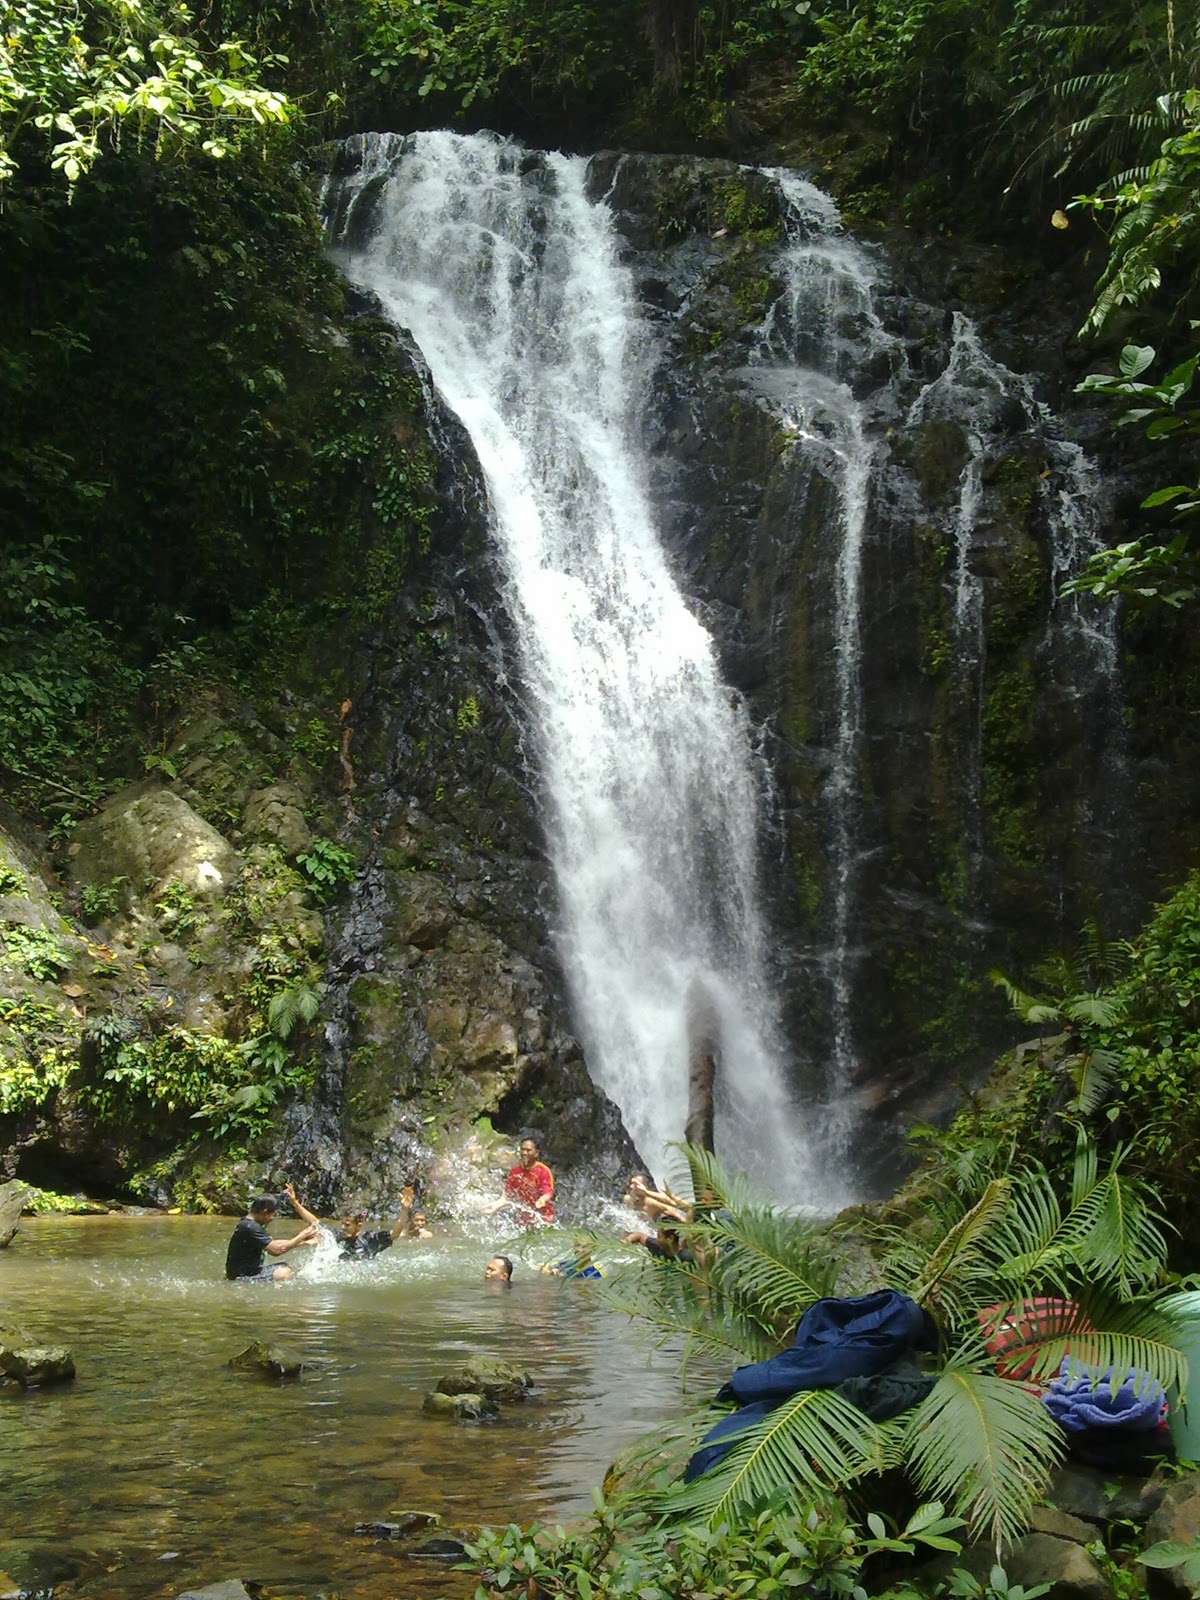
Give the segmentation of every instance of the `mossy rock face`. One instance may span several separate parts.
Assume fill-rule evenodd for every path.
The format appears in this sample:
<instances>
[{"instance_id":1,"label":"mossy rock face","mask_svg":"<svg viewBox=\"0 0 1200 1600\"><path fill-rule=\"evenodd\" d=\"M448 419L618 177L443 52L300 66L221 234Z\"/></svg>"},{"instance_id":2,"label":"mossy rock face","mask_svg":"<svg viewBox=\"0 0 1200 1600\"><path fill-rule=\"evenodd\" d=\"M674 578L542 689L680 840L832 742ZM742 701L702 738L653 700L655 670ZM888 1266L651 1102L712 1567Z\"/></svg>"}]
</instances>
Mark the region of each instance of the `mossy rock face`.
<instances>
[{"instance_id":1,"label":"mossy rock face","mask_svg":"<svg viewBox=\"0 0 1200 1600\"><path fill-rule=\"evenodd\" d=\"M525 1400L532 1387L532 1381L528 1373L498 1359L476 1357L457 1370L442 1376L437 1385L437 1392L443 1395L483 1394L493 1400L507 1402Z\"/></svg>"},{"instance_id":2,"label":"mossy rock face","mask_svg":"<svg viewBox=\"0 0 1200 1600\"><path fill-rule=\"evenodd\" d=\"M220 899L241 870L240 858L225 839L173 791L150 782L117 794L97 816L80 824L73 842L72 876L76 885L97 888L121 879L131 908L144 913L170 884L179 884L188 894L207 901Z\"/></svg>"}]
</instances>

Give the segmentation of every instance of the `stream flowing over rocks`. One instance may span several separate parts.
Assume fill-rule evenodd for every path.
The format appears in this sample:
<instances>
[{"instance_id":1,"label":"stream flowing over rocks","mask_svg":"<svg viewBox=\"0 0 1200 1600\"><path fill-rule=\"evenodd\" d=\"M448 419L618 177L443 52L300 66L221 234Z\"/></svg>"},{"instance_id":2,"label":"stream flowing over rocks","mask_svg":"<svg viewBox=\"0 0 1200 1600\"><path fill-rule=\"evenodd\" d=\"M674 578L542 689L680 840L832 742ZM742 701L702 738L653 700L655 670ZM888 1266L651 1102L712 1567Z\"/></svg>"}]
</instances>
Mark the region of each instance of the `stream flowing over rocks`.
<instances>
[{"instance_id":1,"label":"stream flowing over rocks","mask_svg":"<svg viewBox=\"0 0 1200 1600\"><path fill-rule=\"evenodd\" d=\"M946 1111L1012 1033L989 969L1014 972L1097 915L1112 934L1136 924L1167 863L1173 800L1154 784L1155 738L1131 717L1140 681L1110 617L1062 590L1091 550L1120 536L1091 414L1066 410L1053 310L1032 330L984 306L986 270L909 238L854 240L831 199L797 173L692 157L546 155L488 135L359 135L336 149L323 194L335 259L353 283L354 322L391 331L390 358L416 398L395 427L428 453L428 535L370 622L323 644L326 687L287 689L269 709L212 685L191 709L159 767L81 824L64 865L70 904L53 891L43 842L3 817L3 917L55 940L62 957L0 984L4 1048L56 1065L40 1102L0 1108L4 1178L241 1209L248 1188L296 1175L312 1204L386 1205L413 1174L447 1200L495 1185L515 1135L536 1132L571 1204L616 1187L684 1131L688 1052L701 1034L717 1046L717 1150L790 1197L829 1207L892 1180L897 1132ZM288 1042L309 1077L251 1138L203 1140L175 1106L134 1128L83 1110L71 1064L94 1086L128 1043L207 1039L246 1048L265 970L279 986L319 974L319 1011ZM354 852L347 886L326 892L305 866L317 840Z\"/></svg>"}]
</instances>

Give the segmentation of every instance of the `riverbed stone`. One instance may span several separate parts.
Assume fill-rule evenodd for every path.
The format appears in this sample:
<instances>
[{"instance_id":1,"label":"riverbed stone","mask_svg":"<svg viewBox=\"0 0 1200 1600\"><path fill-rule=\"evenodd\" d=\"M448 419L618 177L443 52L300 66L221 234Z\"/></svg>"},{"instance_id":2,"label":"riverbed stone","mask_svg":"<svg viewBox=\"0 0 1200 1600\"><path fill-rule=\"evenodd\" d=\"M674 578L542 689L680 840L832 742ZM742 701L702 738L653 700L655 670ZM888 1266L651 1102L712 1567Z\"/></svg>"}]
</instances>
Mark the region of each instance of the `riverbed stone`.
<instances>
[{"instance_id":1,"label":"riverbed stone","mask_svg":"<svg viewBox=\"0 0 1200 1600\"><path fill-rule=\"evenodd\" d=\"M252 1600L251 1592L240 1579L230 1579L200 1588L186 1591L177 1596L177 1600Z\"/></svg>"},{"instance_id":2,"label":"riverbed stone","mask_svg":"<svg viewBox=\"0 0 1200 1600\"><path fill-rule=\"evenodd\" d=\"M42 1346L31 1344L12 1344L0 1343L0 1370L6 1378L26 1388L41 1388L72 1381L77 1374L71 1351L64 1346Z\"/></svg>"},{"instance_id":3,"label":"riverbed stone","mask_svg":"<svg viewBox=\"0 0 1200 1600\"><path fill-rule=\"evenodd\" d=\"M229 1365L236 1370L260 1372L267 1376L281 1380L298 1377L304 1369L304 1360L299 1354L287 1347L278 1345L268 1345L265 1341L257 1340L229 1361Z\"/></svg>"},{"instance_id":4,"label":"riverbed stone","mask_svg":"<svg viewBox=\"0 0 1200 1600\"><path fill-rule=\"evenodd\" d=\"M475 1357L461 1367L443 1376L437 1384L437 1391L444 1395L482 1394L497 1402L524 1401L533 1385L528 1373L501 1360L485 1357Z\"/></svg>"},{"instance_id":5,"label":"riverbed stone","mask_svg":"<svg viewBox=\"0 0 1200 1600\"><path fill-rule=\"evenodd\" d=\"M463 1392L451 1394L434 1390L425 1396L422 1409L434 1415L439 1415L456 1420L482 1420L496 1415L499 1409L497 1400L481 1393Z\"/></svg>"},{"instance_id":6,"label":"riverbed stone","mask_svg":"<svg viewBox=\"0 0 1200 1600\"><path fill-rule=\"evenodd\" d=\"M1121 1521L1144 1522L1160 1505L1167 1483L1159 1472L1148 1474L1121 1474L1105 1472L1073 1462L1059 1469L1052 1476L1047 1497L1053 1505L1075 1517L1103 1525Z\"/></svg>"},{"instance_id":7,"label":"riverbed stone","mask_svg":"<svg viewBox=\"0 0 1200 1600\"><path fill-rule=\"evenodd\" d=\"M1046 1533L1031 1532L1006 1553L1003 1564L1010 1583L1028 1587L1043 1583L1050 1584L1047 1600L1114 1600L1113 1586L1094 1556L1080 1544L1071 1539L1058 1538Z\"/></svg>"},{"instance_id":8,"label":"riverbed stone","mask_svg":"<svg viewBox=\"0 0 1200 1600\"><path fill-rule=\"evenodd\" d=\"M440 1517L434 1513L411 1511L402 1511L385 1520L365 1522L355 1525L353 1532L357 1535L392 1541L403 1539L440 1523Z\"/></svg>"},{"instance_id":9,"label":"riverbed stone","mask_svg":"<svg viewBox=\"0 0 1200 1600\"><path fill-rule=\"evenodd\" d=\"M1072 1515L1054 1506L1036 1506L1030 1516L1030 1530L1085 1545L1098 1537L1100 1531L1097 1524Z\"/></svg>"}]
</instances>

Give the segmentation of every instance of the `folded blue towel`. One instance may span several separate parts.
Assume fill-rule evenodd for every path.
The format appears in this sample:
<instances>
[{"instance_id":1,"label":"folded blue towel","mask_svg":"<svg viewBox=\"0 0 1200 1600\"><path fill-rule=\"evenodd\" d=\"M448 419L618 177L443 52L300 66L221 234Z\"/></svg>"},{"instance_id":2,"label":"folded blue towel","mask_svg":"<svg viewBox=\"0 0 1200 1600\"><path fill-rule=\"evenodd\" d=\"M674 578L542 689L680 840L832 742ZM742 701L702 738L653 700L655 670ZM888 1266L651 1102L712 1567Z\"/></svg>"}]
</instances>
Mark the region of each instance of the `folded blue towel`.
<instances>
[{"instance_id":1,"label":"folded blue towel","mask_svg":"<svg viewBox=\"0 0 1200 1600\"><path fill-rule=\"evenodd\" d=\"M1160 1424L1166 1403L1165 1393L1161 1385L1137 1369L1128 1369L1114 1393L1111 1368L1102 1372L1076 1363L1072 1375L1070 1358L1064 1358L1058 1377L1052 1380L1043 1398L1044 1405L1066 1430L1076 1432L1095 1427L1118 1428L1133 1431L1153 1429Z\"/></svg>"}]
</instances>

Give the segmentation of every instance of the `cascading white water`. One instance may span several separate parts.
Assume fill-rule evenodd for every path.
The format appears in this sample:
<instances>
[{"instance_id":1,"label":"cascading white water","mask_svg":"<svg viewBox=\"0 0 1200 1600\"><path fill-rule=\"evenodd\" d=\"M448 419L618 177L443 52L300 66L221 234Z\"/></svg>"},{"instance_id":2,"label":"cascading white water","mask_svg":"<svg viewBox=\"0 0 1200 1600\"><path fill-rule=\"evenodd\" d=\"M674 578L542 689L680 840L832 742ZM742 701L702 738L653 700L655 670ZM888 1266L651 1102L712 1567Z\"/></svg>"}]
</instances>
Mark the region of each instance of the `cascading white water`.
<instances>
[{"instance_id":1,"label":"cascading white water","mask_svg":"<svg viewBox=\"0 0 1200 1600\"><path fill-rule=\"evenodd\" d=\"M744 711L720 678L711 641L686 606L668 571L644 492L638 422L651 353L606 207L587 198L585 162L558 155L535 156L495 137L426 133L372 142L354 188L328 194L336 238L346 239L357 190L372 207L373 234L344 256L344 267L416 339L443 398L468 429L485 474L544 780L546 823L561 903L558 939L591 1072L619 1106L638 1147L652 1163L684 1131L690 1009L711 1010L720 1029L717 1148L792 1199L818 1201L807 1152L781 1071L782 1052L757 903L759 790Z\"/></svg>"},{"instance_id":2,"label":"cascading white water","mask_svg":"<svg viewBox=\"0 0 1200 1600\"><path fill-rule=\"evenodd\" d=\"M757 384L768 393L795 447L836 488L840 526L832 583L832 625L836 704L830 768L823 795L828 821L833 892L830 944L824 963L830 987L831 1043L823 1132L834 1156L847 1141L852 1125L846 1093L856 1063L852 1015L855 997L853 932L858 870L862 704L862 572L867 512L876 445L870 432L866 409L850 383L863 367L881 355L888 366L899 356L895 340L882 326L874 305L874 263L844 232L836 205L827 195L793 172L776 168L769 173L780 192L788 242L781 264L784 290L767 314L755 356Z\"/></svg>"}]
</instances>

